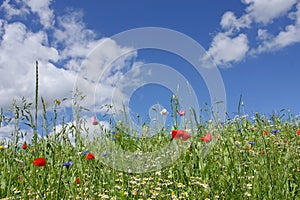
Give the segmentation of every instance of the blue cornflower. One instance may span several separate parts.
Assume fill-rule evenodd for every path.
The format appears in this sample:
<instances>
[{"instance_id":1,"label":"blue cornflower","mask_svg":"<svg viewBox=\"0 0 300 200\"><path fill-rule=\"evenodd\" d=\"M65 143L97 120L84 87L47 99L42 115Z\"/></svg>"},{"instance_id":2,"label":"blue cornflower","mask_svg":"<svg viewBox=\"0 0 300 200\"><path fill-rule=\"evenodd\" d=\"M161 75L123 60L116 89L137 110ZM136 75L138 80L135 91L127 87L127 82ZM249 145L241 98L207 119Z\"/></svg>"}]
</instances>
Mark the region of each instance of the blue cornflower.
<instances>
[{"instance_id":1,"label":"blue cornflower","mask_svg":"<svg viewBox=\"0 0 300 200\"><path fill-rule=\"evenodd\" d=\"M272 129L271 134L275 134L281 131L277 129L274 130L273 131Z\"/></svg>"},{"instance_id":2,"label":"blue cornflower","mask_svg":"<svg viewBox=\"0 0 300 200\"><path fill-rule=\"evenodd\" d=\"M118 139L116 138L112 138L113 141L116 141Z\"/></svg>"},{"instance_id":3,"label":"blue cornflower","mask_svg":"<svg viewBox=\"0 0 300 200\"><path fill-rule=\"evenodd\" d=\"M108 155L111 153L108 152L106 152L101 155L104 157L110 156Z\"/></svg>"},{"instance_id":4,"label":"blue cornflower","mask_svg":"<svg viewBox=\"0 0 300 200\"><path fill-rule=\"evenodd\" d=\"M256 144L256 142L248 142L248 144L252 146Z\"/></svg>"},{"instance_id":5,"label":"blue cornflower","mask_svg":"<svg viewBox=\"0 0 300 200\"><path fill-rule=\"evenodd\" d=\"M89 152L90 151L87 151L80 153L84 156L86 156Z\"/></svg>"},{"instance_id":6,"label":"blue cornflower","mask_svg":"<svg viewBox=\"0 0 300 200\"><path fill-rule=\"evenodd\" d=\"M64 162L63 165L64 166L68 168L72 165L72 161L70 159L68 162Z\"/></svg>"},{"instance_id":7,"label":"blue cornflower","mask_svg":"<svg viewBox=\"0 0 300 200\"><path fill-rule=\"evenodd\" d=\"M241 129L238 129L235 131L240 133L241 131Z\"/></svg>"}]
</instances>

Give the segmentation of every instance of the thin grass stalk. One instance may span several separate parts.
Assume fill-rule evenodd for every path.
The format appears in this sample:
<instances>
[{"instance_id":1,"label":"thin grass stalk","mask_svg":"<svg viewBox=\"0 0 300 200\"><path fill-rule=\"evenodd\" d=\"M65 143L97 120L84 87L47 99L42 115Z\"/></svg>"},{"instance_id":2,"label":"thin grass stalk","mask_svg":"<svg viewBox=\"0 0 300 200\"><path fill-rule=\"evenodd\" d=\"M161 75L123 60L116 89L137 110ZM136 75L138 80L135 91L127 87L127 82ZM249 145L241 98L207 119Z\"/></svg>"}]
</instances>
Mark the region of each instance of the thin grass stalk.
<instances>
[{"instance_id":1,"label":"thin grass stalk","mask_svg":"<svg viewBox=\"0 0 300 200\"><path fill-rule=\"evenodd\" d=\"M38 133L37 132L37 128L38 122L37 124L38 118L38 91L38 79L39 81L38 72L38 61L36 61L36 72L35 76L36 80L35 89L35 118L34 131L34 135L33 142L35 147L37 144Z\"/></svg>"}]
</instances>

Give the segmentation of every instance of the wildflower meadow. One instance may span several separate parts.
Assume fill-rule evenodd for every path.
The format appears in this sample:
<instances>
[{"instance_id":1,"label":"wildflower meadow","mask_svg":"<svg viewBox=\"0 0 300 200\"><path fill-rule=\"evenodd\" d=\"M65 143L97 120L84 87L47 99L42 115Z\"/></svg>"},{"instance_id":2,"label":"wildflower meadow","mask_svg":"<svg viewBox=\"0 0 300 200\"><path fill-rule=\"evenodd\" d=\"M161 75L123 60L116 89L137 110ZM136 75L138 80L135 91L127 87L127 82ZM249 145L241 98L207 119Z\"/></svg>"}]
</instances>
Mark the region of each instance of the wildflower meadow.
<instances>
[{"instance_id":1,"label":"wildflower meadow","mask_svg":"<svg viewBox=\"0 0 300 200\"><path fill-rule=\"evenodd\" d=\"M170 97L171 109L157 110L157 114L172 119L172 129L162 128L154 135L150 137L132 137L130 124L125 121L111 122L109 130L102 126L96 116L92 116L90 120L85 120L80 117L82 111L87 112L76 99L76 93L73 99L53 99L53 107L47 107L47 101L38 95L38 80L36 86L36 101L32 103L23 98L20 104L12 101L12 107L10 111L1 110L0 119L0 126L12 126L11 139L0 143L0 199L300 199L300 125L299 118L286 111L269 116L257 113L252 116L240 112L231 118L228 116L225 121L219 121L202 117L202 110L198 116L191 107L188 117L186 110L181 109L176 96ZM109 164L120 158L124 162L142 163L138 160L140 155L162 149L167 153L163 155L155 154L157 158L149 156L144 164L150 163L149 170L133 169L124 170ZM63 101L73 101L75 110L73 114L73 121L67 123L58 111ZM91 146L87 139L87 124L93 126L101 136L94 140ZM122 151L130 152L137 157L118 157L118 151L111 150L112 144ZM158 160L162 163L165 159L172 158L175 150L181 153L165 166L157 167L155 161ZM30 143L24 140L27 134L26 129L34 134ZM93 149L93 145L102 144L100 140L104 140L107 146L103 145ZM168 144L172 144L172 148L168 148ZM72 143L70 136L75 139ZM40 103L42 110L38 109ZM57 125L62 125L58 130Z\"/></svg>"}]
</instances>

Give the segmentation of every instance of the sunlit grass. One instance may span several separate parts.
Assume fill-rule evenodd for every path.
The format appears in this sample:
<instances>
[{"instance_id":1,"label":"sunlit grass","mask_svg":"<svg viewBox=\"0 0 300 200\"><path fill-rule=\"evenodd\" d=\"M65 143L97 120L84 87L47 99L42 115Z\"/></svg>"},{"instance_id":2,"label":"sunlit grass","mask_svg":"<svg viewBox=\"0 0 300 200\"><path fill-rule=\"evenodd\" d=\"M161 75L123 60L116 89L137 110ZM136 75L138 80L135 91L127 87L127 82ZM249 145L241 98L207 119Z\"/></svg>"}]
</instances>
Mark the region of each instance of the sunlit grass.
<instances>
[{"instance_id":1,"label":"sunlit grass","mask_svg":"<svg viewBox=\"0 0 300 200\"><path fill-rule=\"evenodd\" d=\"M0 198L7 199L300 199L300 128L299 119L288 114L284 121L278 115L273 115L269 118L264 115L256 114L251 118L245 115L238 115L232 119L227 119L223 122L207 120L201 115L197 116L195 110L191 110L192 116L185 116L185 112L178 109L179 101L174 95L171 100L171 118L173 129L184 129L178 131L179 135L170 134L170 130L165 127L159 130L151 137L137 137L136 133L132 133L131 124L126 121L111 122L111 128L107 130L98 124L95 117L90 123L79 116L84 109L79 105L84 96L78 92L73 96L74 119L73 123L64 123L64 116L60 116L57 110L63 100L54 100L54 105L52 109L47 107L47 103L41 98L43 112L40 128L38 128L37 117L38 100L36 98L35 111L31 111L33 106L23 98L20 106L13 102L12 111L4 112L1 108L0 119L0 126L9 125L13 128L10 141L0 141ZM133 153L137 157L131 157L131 162L139 163L139 155L149 153L156 156L143 160L150 170L146 170L139 174L137 169L121 170L104 164L103 160L118 152L113 152L112 145L118 150ZM88 130L87 122L97 127L97 136L90 142L86 137ZM161 168L153 166L167 158L174 156L176 152L180 152L178 159ZM29 145L22 142L28 133L19 127L26 127L31 129L34 134L33 142ZM122 162L129 162L129 158L124 155ZM166 111L157 110L157 114L166 114ZM72 143L69 136L73 136L76 140ZM62 124L61 129L57 128L57 124ZM36 137L39 130L41 138ZM163 149L165 152L154 153Z\"/></svg>"},{"instance_id":2,"label":"sunlit grass","mask_svg":"<svg viewBox=\"0 0 300 200\"><path fill-rule=\"evenodd\" d=\"M214 145L203 160L203 149L213 141L200 140L209 132L208 127L192 133L191 146L185 149L179 159L172 165L155 171L139 174L123 172L105 165L98 158L87 159L88 153L97 153L89 151L85 145L84 139L79 132L85 130L81 128L85 121L81 124L67 125L59 131L39 140L37 144L28 144L24 147L16 143L10 143L9 147L1 144L0 153L1 162L0 171L0 197L12 199L149 199L245 199L249 198L256 199L297 199L300 195L299 185L300 181L300 146L299 123L296 119L289 122L279 120L274 115L271 121L262 115L256 115L253 120L243 116L238 116L233 119L228 119L225 123L212 125L203 123L203 127L215 126L212 130L216 130L217 135L213 134L214 139L219 136ZM163 146L170 142L171 136L169 132L165 130L150 138L142 138L138 140L120 129L121 126L115 128L116 132L104 130L99 125L99 130L120 147L128 151L137 152L150 152ZM37 166L32 163L37 157L43 157L48 162L43 166ZM78 136L75 146L70 143L67 135L71 132ZM13 137L20 136L17 132L12 132ZM21 106L15 112L22 113ZM16 117L11 117L11 121L17 121Z\"/></svg>"}]
</instances>

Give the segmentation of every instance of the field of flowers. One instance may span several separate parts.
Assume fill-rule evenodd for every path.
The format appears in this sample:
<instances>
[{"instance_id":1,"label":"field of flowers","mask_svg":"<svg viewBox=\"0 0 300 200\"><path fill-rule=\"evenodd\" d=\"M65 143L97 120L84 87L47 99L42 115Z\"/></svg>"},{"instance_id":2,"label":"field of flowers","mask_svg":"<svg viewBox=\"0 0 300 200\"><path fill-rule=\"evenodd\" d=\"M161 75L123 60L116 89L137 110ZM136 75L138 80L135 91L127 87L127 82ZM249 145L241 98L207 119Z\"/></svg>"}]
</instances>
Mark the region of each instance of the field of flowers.
<instances>
[{"instance_id":1,"label":"field of flowers","mask_svg":"<svg viewBox=\"0 0 300 200\"><path fill-rule=\"evenodd\" d=\"M0 141L0 199L177 199L300 199L300 120L287 112L284 117L277 115L268 116L257 114L250 118L246 115L237 114L233 119L228 118L223 122L216 120L206 120L201 114L197 116L195 110L191 109L191 116L186 116L186 110L179 110L179 100L175 97L171 98L170 118L172 118L172 131L165 128L158 130L156 134L151 137L132 137L130 125L126 120L112 123L109 129L104 128L94 115L90 122L81 117L81 113L84 109L80 105L81 93L75 93L73 99L74 118L71 123L64 123L64 116L60 116L58 109L63 100L54 100L53 107L49 107L41 97L42 113L39 118L38 100L38 84L36 84L36 99L35 104L29 103L23 98L19 106L15 101L10 111L0 111L0 126L8 126L13 127L10 141ZM132 162L138 168L125 170L110 165L117 159L121 159L122 163ZM88 125L99 128L96 131L102 135L89 142ZM131 152L135 155L129 159L118 155L118 151L114 152L109 150L113 146L117 146L120 151ZM34 133L30 143L26 143L24 139L30 131ZM148 156L148 160L139 160L139 155L149 153L153 156ZM172 160L167 165L155 166L157 161L163 162ZM167 109L157 110L157 114L168 115ZM149 166L148 170L139 168L144 161L145 167ZM166 155L163 151L155 154L156 150L165 149ZM76 139L71 142L70 136ZM38 83L38 75L35 82ZM178 157L173 157L177 153Z\"/></svg>"},{"instance_id":2,"label":"field of flowers","mask_svg":"<svg viewBox=\"0 0 300 200\"><path fill-rule=\"evenodd\" d=\"M66 124L59 130L54 130L57 116L56 107L60 105L60 100L55 100L54 112L52 110L52 126L46 121L48 111L44 109L44 122L42 126L45 132L50 129L52 133L40 138L36 137L31 144L22 143L22 138L27 134L20 131L19 126L23 124L28 125L36 132L34 118L30 111L32 105L23 100L23 105L19 106L15 104L10 114L1 112L1 125L12 124L16 128L12 132L12 139L7 146L3 140L0 146L0 199L7 199L249 199L300 199L300 125L298 119L291 117L284 121L275 115L268 118L266 116L257 114L251 118L239 115L222 123L215 123L211 121L199 120L195 130L181 130L174 126L172 132L165 129L148 140L132 138L126 131L128 127L119 123L110 130L104 130L98 123L97 118L93 117L91 122L77 120L72 124ZM171 165L158 170L142 173L124 172L103 164L100 157L108 157L110 152L99 154L88 149L82 133L86 131L83 127L85 123L91 123L101 131L117 145L128 151L137 152L147 152L173 142L177 143L179 148L184 146L180 145L189 141L189 147L182 150L180 157ZM184 117L185 113L183 110L175 110L178 118ZM75 144L71 144L69 137L70 132L75 138ZM202 151L209 146L209 150L205 157ZM166 114L166 110L162 110L159 114ZM43 105L45 109L45 103L42 98Z\"/></svg>"}]
</instances>

